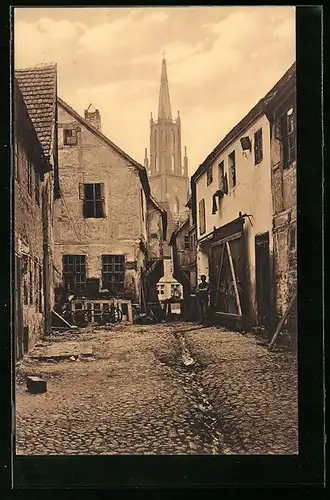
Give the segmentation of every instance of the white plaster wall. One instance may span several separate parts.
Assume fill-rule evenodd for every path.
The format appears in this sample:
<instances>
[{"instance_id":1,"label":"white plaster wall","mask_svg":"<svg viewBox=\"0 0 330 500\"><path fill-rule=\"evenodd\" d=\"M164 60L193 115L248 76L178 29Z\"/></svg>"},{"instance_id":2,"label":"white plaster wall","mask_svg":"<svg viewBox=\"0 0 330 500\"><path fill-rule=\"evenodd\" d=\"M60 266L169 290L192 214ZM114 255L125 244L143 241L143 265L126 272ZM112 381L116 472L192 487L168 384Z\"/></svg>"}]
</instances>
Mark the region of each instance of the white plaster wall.
<instances>
[{"instance_id":1,"label":"white plaster wall","mask_svg":"<svg viewBox=\"0 0 330 500\"><path fill-rule=\"evenodd\" d=\"M230 144L213 162L213 182L207 187L207 176L206 172L196 181L197 221L197 235L198 239L212 232L214 228L222 226L237 218L240 212L250 214L253 228L248 219L245 220L245 230L247 235L248 257L251 285L251 297L254 304L255 297L255 235L269 231L270 251L273 252L272 228L271 166L270 153L270 130L268 118L264 114ZM214 193L219 187L219 170L218 165L224 160L225 173L227 173L229 191L218 204L219 209L213 216L212 211L212 198ZM262 127L263 138L263 160L258 164L254 165L254 133ZM230 185L230 175L228 163L228 156L234 149L236 153L236 185L233 189ZM206 230L204 234L200 235L199 218L199 201L205 198L205 208ZM251 152L247 152L247 158L243 156L239 138L249 135L252 145ZM206 271L206 261L201 251L198 251L198 276L203 273L207 275Z\"/></svg>"}]
</instances>

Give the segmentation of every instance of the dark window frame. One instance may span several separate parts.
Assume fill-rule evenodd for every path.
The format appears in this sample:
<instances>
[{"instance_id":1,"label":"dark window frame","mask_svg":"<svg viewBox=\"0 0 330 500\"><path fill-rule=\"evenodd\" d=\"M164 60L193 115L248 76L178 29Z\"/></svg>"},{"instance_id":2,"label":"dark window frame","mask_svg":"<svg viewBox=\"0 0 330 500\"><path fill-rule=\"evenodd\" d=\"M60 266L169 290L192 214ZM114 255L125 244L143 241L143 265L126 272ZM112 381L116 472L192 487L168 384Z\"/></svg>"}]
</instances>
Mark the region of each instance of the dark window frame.
<instances>
[{"instance_id":1,"label":"dark window frame","mask_svg":"<svg viewBox=\"0 0 330 500\"><path fill-rule=\"evenodd\" d=\"M257 130L254 134L254 164L256 165L260 164L263 160L263 141L262 126L261 128Z\"/></svg>"},{"instance_id":2,"label":"dark window frame","mask_svg":"<svg viewBox=\"0 0 330 500\"><path fill-rule=\"evenodd\" d=\"M104 189L104 183L83 183L82 186L83 208L83 218L105 218L104 195L103 193Z\"/></svg>"},{"instance_id":3,"label":"dark window frame","mask_svg":"<svg viewBox=\"0 0 330 500\"><path fill-rule=\"evenodd\" d=\"M282 154L283 168L286 169L290 168L296 161L296 125L295 110L293 106L291 106L280 116L280 123L282 150ZM288 114L291 110L292 108L292 113Z\"/></svg>"},{"instance_id":4,"label":"dark window frame","mask_svg":"<svg viewBox=\"0 0 330 500\"><path fill-rule=\"evenodd\" d=\"M186 250L190 250L190 239L189 234L185 234L184 237L184 249Z\"/></svg>"},{"instance_id":5,"label":"dark window frame","mask_svg":"<svg viewBox=\"0 0 330 500\"><path fill-rule=\"evenodd\" d=\"M228 161L230 174L231 184L231 188L233 188L237 185L237 181L236 162L236 157L235 150L233 150L228 156Z\"/></svg>"},{"instance_id":6,"label":"dark window frame","mask_svg":"<svg viewBox=\"0 0 330 500\"><path fill-rule=\"evenodd\" d=\"M78 144L78 133L77 129L73 128L64 128L63 131L63 144L66 146L77 146Z\"/></svg>"},{"instance_id":7,"label":"dark window frame","mask_svg":"<svg viewBox=\"0 0 330 500\"><path fill-rule=\"evenodd\" d=\"M86 255L66 254L62 256L62 268L63 282L68 292L81 292L85 291L86 287Z\"/></svg>"},{"instance_id":8,"label":"dark window frame","mask_svg":"<svg viewBox=\"0 0 330 500\"><path fill-rule=\"evenodd\" d=\"M211 183L212 185L213 179L213 165L210 165L207 169L207 185L208 187Z\"/></svg>"},{"instance_id":9,"label":"dark window frame","mask_svg":"<svg viewBox=\"0 0 330 500\"><path fill-rule=\"evenodd\" d=\"M107 284L109 283L116 288L117 291L123 291L125 282L125 256L122 254L107 254L101 256L102 268L101 267L102 284L102 288L107 288Z\"/></svg>"}]
</instances>

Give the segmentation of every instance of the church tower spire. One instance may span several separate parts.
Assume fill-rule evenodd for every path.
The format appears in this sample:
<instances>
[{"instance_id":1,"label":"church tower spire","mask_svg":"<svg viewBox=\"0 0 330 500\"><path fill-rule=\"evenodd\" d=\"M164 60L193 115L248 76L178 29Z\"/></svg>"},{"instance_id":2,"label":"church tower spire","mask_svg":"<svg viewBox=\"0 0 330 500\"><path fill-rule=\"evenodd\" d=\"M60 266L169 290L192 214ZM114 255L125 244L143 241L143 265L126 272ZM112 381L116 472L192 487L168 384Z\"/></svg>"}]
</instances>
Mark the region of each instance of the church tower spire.
<instances>
[{"instance_id":1,"label":"church tower spire","mask_svg":"<svg viewBox=\"0 0 330 500\"><path fill-rule=\"evenodd\" d=\"M161 79L159 95L158 116L158 120L170 120L172 119L170 99L168 82L167 73L166 60L163 56L162 64Z\"/></svg>"},{"instance_id":2,"label":"church tower spire","mask_svg":"<svg viewBox=\"0 0 330 500\"><path fill-rule=\"evenodd\" d=\"M185 149L183 158L181 147L181 120L179 112L176 118L172 118L166 59L163 55L161 73L158 108L158 118L156 121L151 114L150 123L150 157L148 160L146 151L144 163L148 173L152 194L160 204L164 207L168 214L168 226L170 232L172 228L172 225L186 215L186 204L188 200L189 179L188 174L188 161L187 154Z\"/></svg>"}]
</instances>

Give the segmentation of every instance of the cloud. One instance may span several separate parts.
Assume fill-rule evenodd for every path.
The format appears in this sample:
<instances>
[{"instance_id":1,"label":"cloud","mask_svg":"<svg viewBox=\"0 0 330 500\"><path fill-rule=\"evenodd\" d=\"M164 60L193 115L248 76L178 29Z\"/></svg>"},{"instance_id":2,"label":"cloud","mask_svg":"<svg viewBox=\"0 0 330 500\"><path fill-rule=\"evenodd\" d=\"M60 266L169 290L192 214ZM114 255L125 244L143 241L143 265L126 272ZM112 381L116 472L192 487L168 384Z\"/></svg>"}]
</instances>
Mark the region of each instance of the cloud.
<instances>
[{"instance_id":1,"label":"cloud","mask_svg":"<svg viewBox=\"0 0 330 500\"><path fill-rule=\"evenodd\" d=\"M182 142L188 146L191 173L222 138L276 82L295 60L295 7L206 7L158 8L23 9L15 8L15 67L21 67L53 61L58 63L58 86L61 97L81 113L91 101L101 111L103 132L138 161L143 161L143 151L149 144L149 123L150 111L157 111L162 51L166 54L172 111L180 109L183 131Z\"/></svg>"}]
</instances>

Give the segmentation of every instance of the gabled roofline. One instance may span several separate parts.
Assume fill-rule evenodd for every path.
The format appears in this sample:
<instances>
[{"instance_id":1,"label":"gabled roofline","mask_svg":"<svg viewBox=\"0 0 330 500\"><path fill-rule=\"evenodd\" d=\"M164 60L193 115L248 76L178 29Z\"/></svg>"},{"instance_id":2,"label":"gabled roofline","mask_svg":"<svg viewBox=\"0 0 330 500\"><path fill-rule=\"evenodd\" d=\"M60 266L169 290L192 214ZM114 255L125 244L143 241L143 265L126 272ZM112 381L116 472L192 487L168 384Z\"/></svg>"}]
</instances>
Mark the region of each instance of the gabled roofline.
<instances>
[{"instance_id":1,"label":"gabled roofline","mask_svg":"<svg viewBox=\"0 0 330 500\"><path fill-rule=\"evenodd\" d=\"M95 127L78 113L68 104L62 99L59 96L57 99L59 104L80 123L91 132L124 158L131 164L138 169L141 182L146 194L150 197L150 187L145 167L143 166L132 158Z\"/></svg>"},{"instance_id":2,"label":"gabled roofline","mask_svg":"<svg viewBox=\"0 0 330 500\"><path fill-rule=\"evenodd\" d=\"M118 153L124 157L128 161L135 166L140 170L146 169L140 164L132 158L120 148L101 132L97 129L88 121L76 112L72 107L59 97L58 98L58 103L71 114L84 126L92 133L97 136Z\"/></svg>"},{"instance_id":3,"label":"gabled roofline","mask_svg":"<svg viewBox=\"0 0 330 500\"><path fill-rule=\"evenodd\" d=\"M172 232L169 243L170 246L173 245L175 237L177 236L179 232L188 222L189 225L189 219L190 221L189 215L185 220L180 223L176 229Z\"/></svg>"},{"instance_id":4,"label":"gabled roofline","mask_svg":"<svg viewBox=\"0 0 330 500\"><path fill-rule=\"evenodd\" d=\"M296 66L296 62L294 62L281 78L263 98L259 100L257 104L247 113L237 125L230 130L227 134L206 158L191 177L192 182L194 182L204 173L207 168L226 147L243 132L258 118L265 113L272 100L277 98L279 92L283 92L283 89L295 82Z\"/></svg>"}]
</instances>

